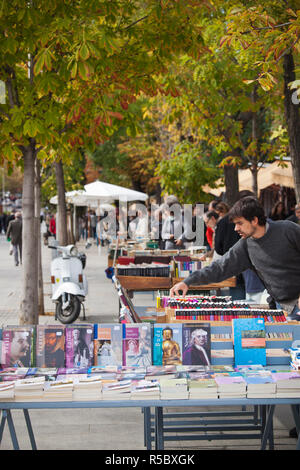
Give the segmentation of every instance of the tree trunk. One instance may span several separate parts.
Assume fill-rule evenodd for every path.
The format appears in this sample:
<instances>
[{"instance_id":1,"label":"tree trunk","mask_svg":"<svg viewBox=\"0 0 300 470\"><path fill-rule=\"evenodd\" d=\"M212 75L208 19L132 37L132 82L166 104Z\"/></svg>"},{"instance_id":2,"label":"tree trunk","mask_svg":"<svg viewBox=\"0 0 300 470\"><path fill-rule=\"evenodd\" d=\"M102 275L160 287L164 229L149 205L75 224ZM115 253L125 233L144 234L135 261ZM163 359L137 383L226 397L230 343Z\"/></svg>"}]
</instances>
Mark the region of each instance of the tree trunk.
<instances>
[{"instance_id":1,"label":"tree trunk","mask_svg":"<svg viewBox=\"0 0 300 470\"><path fill-rule=\"evenodd\" d=\"M38 258L38 315L44 315L44 296L43 281L42 258L41 236L40 209L40 190L41 186L40 167L40 161L36 158L35 173L35 210L36 226L37 236Z\"/></svg>"},{"instance_id":2,"label":"tree trunk","mask_svg":"<svg viewBox=\"0 0 300 470\"><path fill-rule=\"evenodd\" d=\"M62 162L61 160L55 163L56 175L56 180L58 197L57 212L57 226L56 231L57 235L57 239L60 245L65 246L68 244L67 223L67 214L65 196L65 188L63 168Z\"/></svg>"},{"instance_id":3,"label":"tree trunk","mask_svg":"<svg viewBox=\"0 0 300 470\"><path fill-rule=\"evenodd\" d=\"M37 324L38 301L37 288L38 281L37 264L37 256L34 217L34 198L35 162L36 154L34 144L32 144L23 150L24 164L23 195L22 193L22 216L23 220L22 239L23 255L22 253L23 273L23 288L19 321L20 325L31 324Z\"/></svg>"},{"instance_id":4,"label":"tree trunk","mask_svg":"<svg viewBox=\"0 0 300 470\"><path fill-rule=\"evenodd\" d=\"M289 147L295 185L295 192L297 203L300 203L300 121L298 104L294 104L292 98L293 91L289 88L288 84L296 79L294 62L292 52L284 56L283 66L284 70L284 105L289 141Z\"/></svg>"},{"instance_id":5,"label":"tree trunk","mask_svg":"<svg viewBox=\"0 0 300 470\"><path fill-rule=\"evenodd\" d=\"M258 129L258 125L257 112L253 110L252 117L252 140L255 144L255 155L250 158L251 163L252 185L252 190L255 196L258 197L258 183L257 179L258 171L258 167L257 163L259 160L258 133L259 133ZM251 96L252 103L256 103L257 99L257 85L255 85L252 91Z\"/></svg>"},{"instance_id":6,"label":"tree trunk","mask_svg":"<svg viewBox=\"0 0 300 470\"><path fill-rule=\"evenodd\" d=\"M258 170L257 165L253 163L251 167L252 183L252 190L256 198L257 196L258 198Z\"/></svg>"},{"instance_id":7,"label":"tree trunk","mask_svg":"<svg viewBox=\"0 0 300 470\"><path fill-rule=\"evenodd\" d=\"M225 198L225 202L231 207L238 200L239 188L238 172L238 168L237 166L229 165L225 165L223 169L224 169L225 188L226 188Z\"/></svg>"}]
</instances>

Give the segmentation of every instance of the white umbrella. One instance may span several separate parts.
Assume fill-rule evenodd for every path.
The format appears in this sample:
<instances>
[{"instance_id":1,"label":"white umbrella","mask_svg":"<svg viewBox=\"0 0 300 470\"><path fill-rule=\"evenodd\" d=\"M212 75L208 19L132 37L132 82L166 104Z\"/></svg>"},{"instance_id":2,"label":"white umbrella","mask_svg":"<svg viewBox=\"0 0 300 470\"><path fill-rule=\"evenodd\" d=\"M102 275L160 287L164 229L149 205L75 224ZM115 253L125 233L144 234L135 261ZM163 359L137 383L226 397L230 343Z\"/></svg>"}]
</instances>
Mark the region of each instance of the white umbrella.
<instances>
[{"instance_id":1,"label":"white umbrella","mask_svg":"<svg viewBox=\"0 0 300 470\"><path fill-rule=\"evenodd\" d=\"M99 198L99 200L111 201L113 200L122 199L128 201L145 201L148 199L148 195L144 193L104 182L98 180L92 183L88 184L84 186L86 193L90 196L95 196Z\"/></svg>"}]
</instances>

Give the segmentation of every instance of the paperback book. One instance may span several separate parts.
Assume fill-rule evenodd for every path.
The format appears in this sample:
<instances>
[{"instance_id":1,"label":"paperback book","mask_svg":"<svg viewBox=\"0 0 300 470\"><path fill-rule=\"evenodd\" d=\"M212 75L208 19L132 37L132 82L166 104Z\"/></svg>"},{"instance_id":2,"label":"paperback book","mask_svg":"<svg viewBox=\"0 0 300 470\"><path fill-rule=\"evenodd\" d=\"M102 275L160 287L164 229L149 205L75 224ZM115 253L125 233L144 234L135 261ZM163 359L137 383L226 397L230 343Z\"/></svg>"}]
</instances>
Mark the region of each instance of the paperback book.
<instances>
[{"instance_id":1,"label":"paperback book","mask_svg":"<svg viewBox=\"0 0 300 470\"><path fill-rule=\"evenodd\" d=\"M65 327L65 359L67 368L79 367L91 367L94 362L94 330L93 325L74 325Z\"/></svg>"},{"instance_id":2,"label":"paperback book","mask_svg":"<svg viewBox=\"0 0 300 470\"><path fill-rule=\"evenodd\" d=\"M151 400L160 398L160 389L158 380L143 380L133 381L131 391L131 399L135 400L142 399L151 399Z\"/></svg>"},{"instance_id":3,"label":"paperback book","mask_svg":"<svg viewBox=\"0 0 300 470\"><path fill-rule=\"evenodd\" d=\"M37 367L42 368L56 368L65 367L65 326L41 325L37 325L36 348L36 363Z\"/></svg>"},{"instance_id":4,"label":"paperback book","mask_svg":"<svg viewBox=\"0 0 300 470\"><path fill-rule=\"evenodd\" d=\"M201 378L197 379L188 379L189 395L190 399L199 399L218 398L218 391L216 381L212 378Z\"/></svg>"},{"instance_id":5,"label":"paperback book","mask_svg":"<svg viewBox=\"0 0 300 470\"><path fill-rule=\"evenodd\" d=\"M182 359L182 363L185 365L196 365L209 366L211 362L211 338L210 323L200 323L196 325L188 324L183 324L182 329L182 348L183 352Z\"/></svg>"},{"instance_id":6,"label":"paperback book","mask_svg":"<svg viewBox=\"0 0 300 470\"><path fill-rule=\"evenodd\" d=\"M256 364L266 365L266 346L265 323L263 318L245 318L243 319L234 319L232 322L234 356L235 366L241 365Z\"/></svg>"},{"instance_id":7,"label":"paperback book","mask_svg":"<svg viewBox=\"0 0 300 470\"><path fill-rule=\"evenodd\" d=\"M182 324L166 324L162 325L158 324L153 324L153 365L157 366L174 365L182 365Z\"/></svg>"},{"instance_id":8,"label":"paperback book","mask_svg":"<svg viewBox=\"0 0 300 470\"><path fill-rule=\"evenodd\" d=\"M3 368L8 367L30 367L34 365L34 360L35 328L32 326L12 326L3 328L2 333L2 352L1 363Z\"/></svg>"},{"instance_id":9,"label":"paperback book","mask_svg":"<svg viewBox=\"0 0 300 470\"><path fill-rule=\"evenodd\" d=\"M94 333L94 364L102 366L115 365L122 365L122 324L95 324Z\"/></svg>"},{"instance_id":10,"label":"paperback book","mask_svg":"<svg viewBox=\"0 0 300 470\"><path fill-rule=\"evenodd\" d=\"M187 378L167 378L163 377L159 379L160 385L160 399L188 399L189 397Z\"/></svg>"},{"instance_id":11,"label":"paperback book","mask_svg":"<svg viewBox=\"0 0 300 470\"><path fill-rule=\"evenodd\" d=\"M146 367L152 364L151 337L151 325L146 323L142 323L140 324L123 324L123 366L133 366Z\"/></svg>"}]
</instances>

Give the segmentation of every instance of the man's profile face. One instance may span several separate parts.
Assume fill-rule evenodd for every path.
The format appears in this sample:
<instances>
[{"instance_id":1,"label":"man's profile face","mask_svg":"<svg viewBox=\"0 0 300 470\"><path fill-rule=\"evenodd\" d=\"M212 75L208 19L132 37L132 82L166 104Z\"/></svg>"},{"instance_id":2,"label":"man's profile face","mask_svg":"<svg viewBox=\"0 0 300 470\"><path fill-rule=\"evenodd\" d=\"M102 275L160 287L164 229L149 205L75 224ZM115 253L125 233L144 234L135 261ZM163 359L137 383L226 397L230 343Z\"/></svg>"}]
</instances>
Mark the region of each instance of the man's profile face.
<instances>
[{"instance_id":1,"label":"man's profile face","mask_svg":"<svg viewBox=\"0 0 300 470\"><path fill-rule=\"evenodd\" d=\"M256 232L258 224L258 220L256 216L251 222L246 219L243 217L238 217L233 219L233 223L235 224L235 228L233 229L244 239L253 236Z\"/></svg>"},{"instance_id":2,"label":"man's profile face","mask_svg":"<svg viewBox=\"0 0 300 470\"><path fill-rule=\"evenodd\" d=\"M299 219L300 221L300 207L297 208L296 206L295 213L295 214L298 220Z\"/></svg>"},{"instance_id":3,"label":"man's profile face","mask_svg":"<svg viewBox=\"0 0 300 470\"><path fill-rule=\"evenodd\" d=\"M14 360L19 359L22 357L25 357L29 349L28 337L28 333L26 332L15 332L11 344L11 356Z\"/></svg>"}]
</instances>

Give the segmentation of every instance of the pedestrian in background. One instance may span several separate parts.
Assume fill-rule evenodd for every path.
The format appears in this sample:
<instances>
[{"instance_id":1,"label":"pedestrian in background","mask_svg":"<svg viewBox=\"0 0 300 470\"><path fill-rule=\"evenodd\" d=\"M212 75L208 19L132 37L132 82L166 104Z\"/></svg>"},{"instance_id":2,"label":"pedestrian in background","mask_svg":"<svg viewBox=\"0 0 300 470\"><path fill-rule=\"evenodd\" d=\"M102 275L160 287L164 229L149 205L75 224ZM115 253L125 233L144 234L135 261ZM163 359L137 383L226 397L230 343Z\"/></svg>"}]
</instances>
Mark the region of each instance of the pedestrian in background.
<instances>
[{"instance_id":1,"label":"pedestrian in background","mask_svg":"<svg viewBox=\"0 0 300 470\"><path fill-rule=\"evenodd\" d=\"M20 212L16 212L15 217L15 219L10 221L7 230L6 235L7 239L11 238L10 239L13 249L14 258L15 264L17 267L19 265L19 261L22 265L22 221L21 214Z\"/></svg>"}]
</instances>

